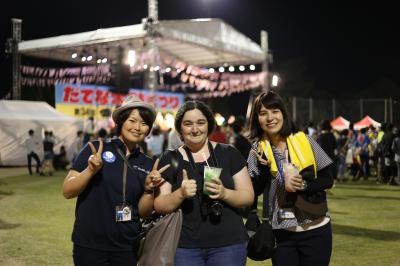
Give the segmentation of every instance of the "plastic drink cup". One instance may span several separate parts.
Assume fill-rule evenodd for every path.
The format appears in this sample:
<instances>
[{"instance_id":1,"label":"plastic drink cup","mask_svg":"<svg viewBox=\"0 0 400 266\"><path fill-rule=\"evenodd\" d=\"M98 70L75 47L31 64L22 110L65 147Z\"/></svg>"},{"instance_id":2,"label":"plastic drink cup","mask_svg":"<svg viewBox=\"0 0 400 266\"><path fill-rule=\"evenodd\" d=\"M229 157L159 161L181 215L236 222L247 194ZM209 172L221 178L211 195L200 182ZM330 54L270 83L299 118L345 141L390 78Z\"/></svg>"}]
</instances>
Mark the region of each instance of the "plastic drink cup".
<instances>
[{"instance_id":1,"label":"plastic drink cup","mask_svg":"<svg viewBox=\"0 0 400 266\"><path fill-rule=\"evenodd\" d=\"M285 187L287 190L290 186L290 182L293 176L295 176L299 175L299 170L297 166L291 163L284 163L283 166L283 171L285 183Z\"/></svg>"},{"instance_id":2,"label":"plastic drink cup","mask_svg":"<svg viewBox=\"0 0 400 266\"><path fill-rule=\"evenodd\" d=\"M206 195L210 195L211 193L206 189L205 182L212 182L212 180L219 177L222 171L222 168L212 167L205 166L204 171L204 178L203 193Z\"/></svg>"}]
</instances>

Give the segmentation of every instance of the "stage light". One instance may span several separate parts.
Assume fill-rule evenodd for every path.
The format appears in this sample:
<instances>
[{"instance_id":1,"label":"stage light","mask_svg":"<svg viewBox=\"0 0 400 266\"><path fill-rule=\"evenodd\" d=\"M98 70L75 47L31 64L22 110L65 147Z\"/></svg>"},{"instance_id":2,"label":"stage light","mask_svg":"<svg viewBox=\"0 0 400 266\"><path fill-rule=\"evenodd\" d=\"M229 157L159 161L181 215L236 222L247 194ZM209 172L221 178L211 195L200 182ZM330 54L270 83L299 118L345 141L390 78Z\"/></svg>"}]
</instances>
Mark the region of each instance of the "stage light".
<instances>
[{"instance_id":1,"label":"stage light","mask_svg":"<svg viewBox=\"0 0 400 266\"><path fill-rule=\"evenodd\" d=\"M221 114L217 113L216 113L214 117L216 122L218 126L222 126L225 121L225 119Z\"/></svg>"},{"instance_id":2,"label":"stage light","mask_svg":"<svg viewBox=\"0 0 400 266\"><path fill-rule=\"evenodd\" d=\"M91 61L93 58L91 55L87 57L87 61Z\"/></svg>"},{"instance_id":3,"label":"stage light","mask_svg":"<svg viewBox=\"0 0 400 266\"><path fill-rule=\"evenodd\" d=\"M70 56L74 59L77 58L78 54L76 53L74 53Z\"/></svg>"},{"instance_id":4,"label":"stage light","mask_svg":"<svg viewBox=\"0 0 400 266\"><path fill-rule=\"evenodd\" d=\"M235 69L234 66L229 66L229 68L228 68L230 72L234 72Z\"/></svg>"},{"instance_id":5,"label":"stage light","mask_svg":"<svg viewBox=\"0 0 400 266\"><path fill-rule=\"evenodd\" d=\"M169 68L168 66L165 70L166 73L169 73L171 70L170 66Z\"/></svg>"},{"instance_id":6,"label":"stage light","mask_svg":"<svg viewBox=\"0 0 400 266\"><path fill-rule=\"evenodd\" d=\"M97 64L99 64L103 61L101 59L97 59L96 63L97 61Z\"/></svg>"},{"instance_id":7,"label":"stage light","mask_svg":"<svg viewBox=\"0 0 400 266\"><path fill-rule=\"evenodd\" d=\"M87 59L84 55L81 59L82 62L85 62Z\"/></svg>"},{"instance_id":8,"label":"stage light","mask_svg":"<svg viewBox=\"0 0 400 266\"><path fill-rule=\"evenodd\" d=\"M154 69L154 71L157 71L161 68L159 66L155 66Z\"/></svg>"},{"instance_id":9,"label":"stage light","mask_svg":"<svg viewBox=\"0 0 400 266\"><path fill-rule=\"evenodd\" d=\"M136 52L133 50L129 50L128 55L128 63L130 67L133 67L135 65L136 61Z\"/></svg>"},{"instance_id":10,"label":"stage light","mask_svg":"<svg viewBox=\"0 0 400 266\"><path fill-rule=\"evenodd\" d=\"M241 65L240 67L239 65L239 70L242 71L246 70L245 69L245 66Z\"/></svg>"},{"instance_id":11,"label":"stage light","mask_svg":"<svg viewBox=\"0 0 400 266\"><path fill-rule=\"evenodd\" d=\"M208 71L210 73L214 73L215 72L214 68L209 68Z\"/></svg>"},{"instance_id":12,"label":"stage light","mask_svg":"<svg viewBox=\"0 0 400 266\"><path fill-rule=\"evenodd\" d=\"M251 71L254 71L255 69L255 65L250 65L249 67Z\"/></svg>"},{"instance_id":13,"label":"stage light","mask_svg":"<svg viewBox=\"0 0 400 266\"><path fill-rule=\"evenodd\" d=\"M272 81L271 85L274 87L278 86L279 80L279 79L278 75L274 74L272 77Z\"/></svg>"},{"instance_id":14,"label":"stage light","mask_svg":"<svg viewBox=\"0 0 400 266\"><path fill-rule=\"evenodd\" d=\"M223 66L222 66L220 67L219 67L218 71L221 73L223 73L225 70Z\"/></svg>"},{"instance_id":15,"label":"stage light","mask_svg":"<svg viewBox=\"0 0 400 266\"><path fill-rule=\"evenodd\" d=\"M148 67L148 65L146 63L144 66L143 64L143 69L145 69L145 71Z\"/></svg>"},{"instance_id":16,"label":"stage light","mask_svg":"<svg viewBox=\"0 0 400 266\"><path fill-rule=\"evenodd\" d=\"M107 63L108 59L107 61L107 58L103 58L102 61L102 63Z\"/></svg>"}]
</instances>

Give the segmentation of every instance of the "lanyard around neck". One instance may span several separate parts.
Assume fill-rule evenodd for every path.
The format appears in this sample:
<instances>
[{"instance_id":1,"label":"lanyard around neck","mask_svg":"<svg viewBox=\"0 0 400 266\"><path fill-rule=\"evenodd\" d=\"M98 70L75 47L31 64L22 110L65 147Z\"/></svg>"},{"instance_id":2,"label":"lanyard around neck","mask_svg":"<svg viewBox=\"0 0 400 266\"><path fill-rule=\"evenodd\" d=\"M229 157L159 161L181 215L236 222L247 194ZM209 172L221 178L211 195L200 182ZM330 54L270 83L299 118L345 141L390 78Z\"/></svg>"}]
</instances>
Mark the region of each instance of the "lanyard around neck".
<instances>
[{"instance_id":1,"label":"lanyard around neck","mask_svg":"<svg viewBox=\"0 0 400 266\"><path fill-rule=\"evenodd\" d=\"M277 168L278 171L282 180L284 177L281 161L282 160L278 160L278 155L276 150L278 149L273 149L271 145L271 147L272 151ZM286 155L287 147L285 147L285 149L283 153L285 157L285 158L289 163L290 161L290 157L288 154L286 159Z\"/></svg>"},{"instance_id":2,"label":"lanyard around neck","mask_svg":"<svg viewBox=\"0 0 400 266\"><path fill-rule=\"evenodd\" d=\"M219 165L217 160L215 154L213 147L210 141L208 141L208 147L210 155L211 155L212 165L213 166L220 167L217 165ZM194 171L196 171L197 168L196 167L192 153L190 149L189 149L185 144L184 149L187 155L189 161ZM204 159L206 159L205 157Z\"/></svg>"}]
</instances>

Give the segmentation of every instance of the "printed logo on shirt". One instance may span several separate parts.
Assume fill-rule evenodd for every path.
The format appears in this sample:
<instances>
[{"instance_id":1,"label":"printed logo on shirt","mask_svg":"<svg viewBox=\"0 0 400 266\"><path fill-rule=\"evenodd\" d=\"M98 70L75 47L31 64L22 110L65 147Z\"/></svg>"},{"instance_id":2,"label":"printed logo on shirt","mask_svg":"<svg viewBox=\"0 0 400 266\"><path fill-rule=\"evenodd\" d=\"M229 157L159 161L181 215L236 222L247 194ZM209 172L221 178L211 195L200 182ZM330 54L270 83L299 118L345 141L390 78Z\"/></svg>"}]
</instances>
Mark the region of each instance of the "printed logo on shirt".
<instances>
[{"instance_id":1,"label":"printed logo on shirt","mask_svg":"<svg viewBox=\"0 0 400 266\"><path fill-rule=\"evenodd\" d=\"M105 161L109 163L113 163L114 162L116 158L114 154L113 153L109 151L105 151L104 153L103 151L102 157Z\"/></svg>"}]
</instances>

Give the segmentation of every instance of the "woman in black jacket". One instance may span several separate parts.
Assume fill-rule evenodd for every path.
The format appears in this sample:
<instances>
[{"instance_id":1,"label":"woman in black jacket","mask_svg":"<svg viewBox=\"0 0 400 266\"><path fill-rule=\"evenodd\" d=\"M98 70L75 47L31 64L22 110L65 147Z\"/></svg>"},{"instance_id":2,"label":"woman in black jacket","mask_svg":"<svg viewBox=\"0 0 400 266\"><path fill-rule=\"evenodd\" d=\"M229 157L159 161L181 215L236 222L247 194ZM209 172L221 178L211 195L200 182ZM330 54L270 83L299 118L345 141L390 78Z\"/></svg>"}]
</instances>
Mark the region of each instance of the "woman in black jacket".
<instances>
[{"instance_id":1,"label":"woman in black jacket","mask_svg":"<svg viewBox=\"0 0 400 266\"><path fill-rule=\"evenodd\" d=\"M270 221L274 230L277 246L272 258L273 265L328 265L330 260L332 245L332 234L329 216L327 212L326 196L324 190L331 187L333 183L333 179L328 168L332 161L315 141L296 129L291 120L282 98L272 90L258 96L253 105L250 121L250 136L254 141L248 160L249 175L253 178L255 189L258 195L263 191L266 184L270 184L269 193L269 207Z\"/></svg>"}]
</instances>

